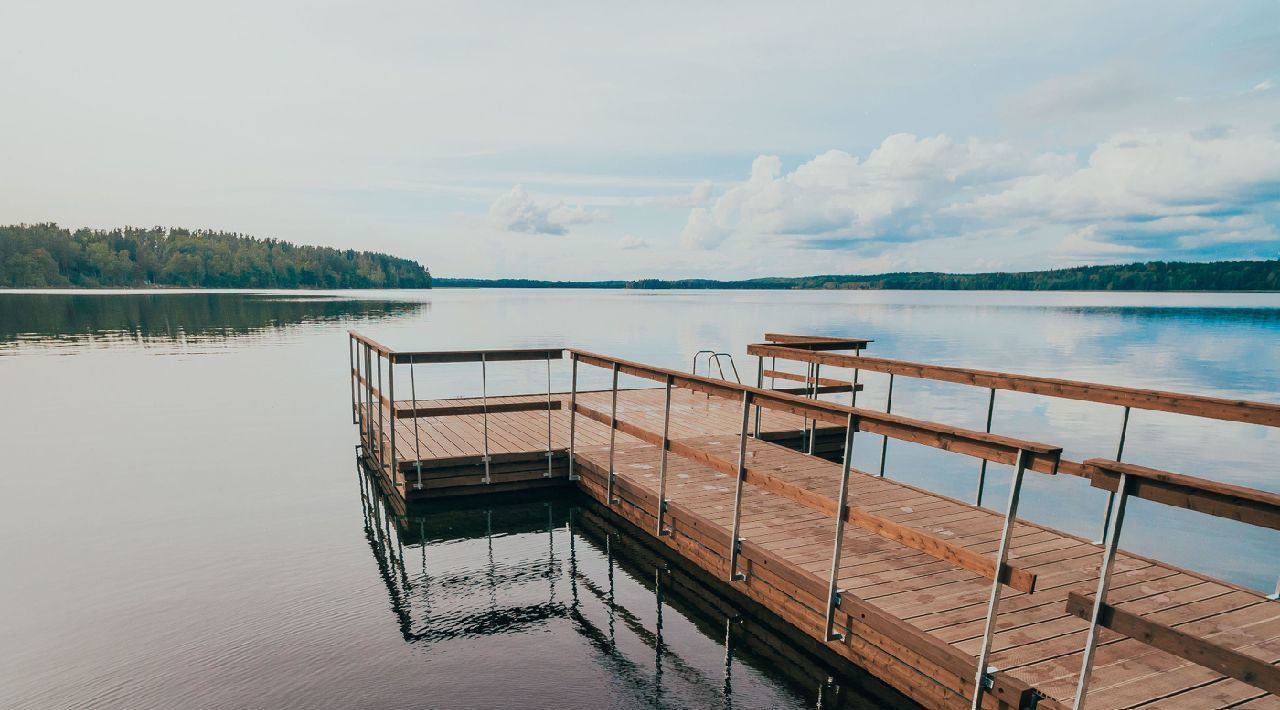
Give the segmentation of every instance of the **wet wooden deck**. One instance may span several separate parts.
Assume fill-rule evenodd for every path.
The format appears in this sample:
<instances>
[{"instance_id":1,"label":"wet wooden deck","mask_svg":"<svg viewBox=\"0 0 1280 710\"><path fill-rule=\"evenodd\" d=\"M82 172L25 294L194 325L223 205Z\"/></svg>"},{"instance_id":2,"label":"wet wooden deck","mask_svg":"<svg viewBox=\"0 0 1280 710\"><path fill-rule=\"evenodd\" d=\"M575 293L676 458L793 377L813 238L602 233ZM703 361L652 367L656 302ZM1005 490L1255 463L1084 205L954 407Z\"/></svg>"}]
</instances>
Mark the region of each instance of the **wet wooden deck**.
<instances>
[{"instance_id":1,"label":"wet wooden deck","mask_svg":"<svg viewBox=\"0 0 1280 710\"><path fill-rule=\"evenodd\" d=\"M971 668L983 635L991 580L860 527L846 525L839 578L846 595L836 619L848 640L826 644L928 707L967 707L973 678L960 672L954 658L966 657ZM1009 561L1038 576L1034 594L1005 589L991 659L998 677L1031 687L1045 696L1039 707L1071 704L1088 623L1066 611L1068 593L1094 594L1102 558L1101 546L1033 523L1017 521ZM823 618L834 531L832 518L757 486L743 486L740 570L747 578L733 587L820 641L825 634ZM1273 664L1280 662L1280 604L1260 594L1172 566L1120 552L1107 601L1115 607ZM1279 697L1102 628L1089 697L1089 708L1280 708ZM392 488L384 473L384 489L405 499L471 489L483 479L483 414L397 419L396 461L403 480ZM734 477L684 457L668 455L666 523L673 534L658 538L680 555L726 580L734 487ZM849 505L988 556L998 548L1003 515L902 483L855 471L850 482ZM569 404L567 395L554 395L562 408L550 412L551 475L547 477L547 411L496 412L488 415L491 491L568 483ZM748 440L748 465L831 499L838 496L840 465L799 452L801 417L764 409L761 439ZM671 438L724 459L736 460L742 403L677 388L672 393ZM656 530L659 448L618 431L615 442L615 513L652 535ZM609 453L609 427L579 414L576 420L576 485L604 505ZM664 392L660 389L619 390L618 419L650 431L662 431ZM608 413L610 392L578 392L578 404ZM479 399L417 401L417 408L480 404ZM489 405L545 400L545 395L488 398ZM842 430L826 427L822 446L841 445ZM990 691L986 706L1014 701ZM422 488L414 487L421 462Z\"/></svg>"}]
</instances>

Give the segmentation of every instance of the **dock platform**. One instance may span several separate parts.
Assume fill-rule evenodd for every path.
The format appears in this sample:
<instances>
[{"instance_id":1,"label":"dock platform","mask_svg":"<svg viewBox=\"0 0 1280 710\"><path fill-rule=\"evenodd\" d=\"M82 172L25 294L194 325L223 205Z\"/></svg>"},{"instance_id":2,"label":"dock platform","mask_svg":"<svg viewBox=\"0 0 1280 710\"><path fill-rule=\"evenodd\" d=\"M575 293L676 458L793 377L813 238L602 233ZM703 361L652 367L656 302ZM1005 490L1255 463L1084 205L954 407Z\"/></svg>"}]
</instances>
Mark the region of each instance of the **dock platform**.
<instances>
[{"instance_id":1,"label":"dock platform","mask_svg":"<svg viewBox=\"0 0 1280 710\"><path fill-rule=\"evenodd\" d=\"M553 486L575 486L611 512L821 644L926 707L1280 708L1280 603L1258 592L1119 549L1126 501L1136 497L1280 530L1280 495L1109 460L1068 461L1058 447L855 407L859 370L1000 388L1280 427L1280 405L1235 401L865 357L866 340L771 334L747 351L758 357L757 387L665 369L578 350L399 353L352 333L352 402L366 463L398 511L417 500ZM1015 467L1013 484L1000 512L850 467L842 452L863 432ZM397 399L393 371L433 362L562 359L567 352L575 387L567 393L437 400ZM1024 475L1079 475L1112 494L1101 545L1017 517ZM619 373L658 382L659 388L577 391L577 368L596 367ZM820 377L822 365L854 371L847 381ZM819 392L850 392L850 405L822 400ZM778 359L805 364L804 374L779 371Z\"/></svg>"}]
</instances>

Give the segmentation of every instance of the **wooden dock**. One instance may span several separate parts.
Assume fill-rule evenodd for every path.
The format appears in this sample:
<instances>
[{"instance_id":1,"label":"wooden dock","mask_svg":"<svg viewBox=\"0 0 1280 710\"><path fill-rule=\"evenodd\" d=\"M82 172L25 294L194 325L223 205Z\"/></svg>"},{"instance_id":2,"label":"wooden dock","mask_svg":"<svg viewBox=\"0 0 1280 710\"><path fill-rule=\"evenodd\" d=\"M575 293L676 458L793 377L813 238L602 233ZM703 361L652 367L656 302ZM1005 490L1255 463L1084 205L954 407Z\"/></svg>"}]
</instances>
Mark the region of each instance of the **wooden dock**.
<instances>
[{"instance_id":1,"label":"wooden dock","mask_svg":"<svg viewBox=\"0 0 1280 710\"><path fill-rule=\"evenodd\" d=\"M1280 708L1280 603L1257 592L1119 550L1126 501L1136 497L1280 530L1280 496L1110 460L1068 461L1059 447L819 400L815 390L856 393L858 372L868 370L1106 403L1280 427L1280 406L895 361L860 354L868 341L773 334L748 351L759 358L755 387L574 350L472 351L457 353L399 353L353 333L351 342L353 410L367 463L398 510L419 499L560 485L577 487L601 505L822 645L927 707ZM1009 500L998 512L852 468L842 461L847 442L869 433L1015 467ZM421 400L396 396L395 371L426 363L561 359L567 351L574 372L572 392L472 399ZM1060 474L1083 476L1113 494L1101 545L1016 517L1023 476ZM578 367L597 368L655 381L660 388L576 391ZM853 370L847 381L821 377L823 366ZM806 371L782 376L776 360L804 363ZM801 390L762 387L769 371L787 387L801 381Z\"/></svg>"}]
</instances>

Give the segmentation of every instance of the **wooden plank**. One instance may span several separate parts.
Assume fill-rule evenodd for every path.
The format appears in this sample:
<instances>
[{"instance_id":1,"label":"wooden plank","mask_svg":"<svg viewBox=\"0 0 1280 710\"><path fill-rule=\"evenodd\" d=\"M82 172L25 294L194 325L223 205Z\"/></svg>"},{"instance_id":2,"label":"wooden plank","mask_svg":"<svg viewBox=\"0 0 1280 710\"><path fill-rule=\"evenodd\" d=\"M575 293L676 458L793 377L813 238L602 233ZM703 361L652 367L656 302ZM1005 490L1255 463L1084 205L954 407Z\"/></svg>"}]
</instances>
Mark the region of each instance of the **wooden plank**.
<instances>
[{"instance_id":1,"label":"wooden plank","mask_svg":"<svg viewBox=\"0 0 1280 710\"><path fill-rule=\"evenodd\" d=\"M993 558L974 552L916 528L905 525L851 506L846 506L845 520L880 536L990 579L996 578L996 563ZM744 481L781 495L833 519L837 511L837 502L790 483L759 468L746 467ZM737 464L678 441L668 440L668 450L672 453L708 466L712 469L737 477ZM1006 563L1000 581L1018 591L1029 593L1034 591L1036 575ZM661 436L619 419L615 424L616 430L656 446L661 446ZM576 404L576 411L589 419L606 425L610 424L610 415Z\"/></svg>"},{"instance_id":2,"label":"wooden plank","mask_svg":"<svg viewBox=\"0 0 1280 710\"><path fill-rule=\"evenodd\" d=\"M1156 390L1134 388L1079 381L919 363L883 358L844 355L802 350L786 345L757 344L748 346L748 354L763 357L772 357L874 371L889 374L1070 399L1095 402L1155 411L1163 411L1228 421L1243 422L1275 427L1280 426L1280 404L1243 400L1237 400Z\"/></svg>"},{"instance_id":3,"label":"wooden plank","mask_svg":"<svg viewBox=\"0 0 1280 710\"><path fill-rule=\"evenodd\" d=\"M813 379L803 374L769 369L763 371L763 377L799 382L812 383ZM852 382L824 377L818 377L818 384L821 386L851 386Z\"/></svg>"},{"instance_id":4,"label":"wooden plank","mask_svg":"<svg viewBox=\"0 0 1280 710\"><path fill-rule=\"evenodd\" d=\"M1226 647L1210 643L1178 630L1104 604L1099 615L1100 625L1153 647L1272 693L1280 694L1280 667L1276 666ZM1068 595L1067 612L1088 621L1092 614L1094 598L1071 591Z\"/></svg>"},{"instance_id":5,"label":"wooden plank","mask_svg":"<svg viewBox=\"0 0 1280 710\"><path fill-rule=\"evenodd\" d=\"M869 339L837 337L831 336L803 335L775 333L764 333L764 339L769 342L777 343L815 342L818 341L848 343L852 345L859 345L864 348L870 343L875 341Z\"/></svg>"},{"instance_id":6,"label":"wooden plank","mask_svg":"<svg viewBox=\"0 0 1280 710\"><path fill-rule=\"evenodd\" d=\"M403 364L488 362L563 359L563 348L532 348L530 349L481 350L393 352L390 356L394 364Z\"/></svg>"},{"instance_id":7,"label":"wooden plank","mask_svg":"<svg viewBox=\"0 0 1280 710\"><path fill-rule=\"evenodd\" d=\"M531 411L545 412L549 410L559 410L563 407L561 401L553 399L549 404L544 400L540 401L495 403L486 405L480 404L454 405L434 405L420 406L416 409L411 406L407 408L398 408L396 414L397 418L421 418L472 415L492 414Z\"/></svg>"},{"instance_id":8,"label":"wooden plank","mask_svg":"<svg viewBox=\"0 0 1280 710\"><path fill-rule=\"evenodd\" d=\"M840 393L851 392L855 390L860 391L863 389L862 385L843 384L845 385L826 385L815 388L809 387L783 388L776 388L771 391L797 395L822 394Z\"/></svg>"},{"instance_id":9,"label":"wooden plank","mask_svg":"<svg viewBox=\"0 0 1280 710\"><path fill-rule=\"evenodd\" d=\"M1090 469L1091 486L1112 491L1117 490L1121 473L1131 478L1130 495L1169 505L1250 524L1280 530L1280 494L1273 493L1142 466L1095 458L1086 460L1083 464Z\"/></svg>"}]
</instances>

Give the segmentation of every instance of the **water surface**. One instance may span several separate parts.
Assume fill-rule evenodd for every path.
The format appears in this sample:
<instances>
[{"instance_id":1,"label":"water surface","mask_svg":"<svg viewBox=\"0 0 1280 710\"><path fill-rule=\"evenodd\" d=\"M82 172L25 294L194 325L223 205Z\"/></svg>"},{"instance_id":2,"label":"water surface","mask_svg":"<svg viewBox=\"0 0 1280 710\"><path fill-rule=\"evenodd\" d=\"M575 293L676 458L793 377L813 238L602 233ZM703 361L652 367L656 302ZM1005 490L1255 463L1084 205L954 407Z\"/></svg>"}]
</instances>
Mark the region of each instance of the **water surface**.
<instances>
[{"instance_id":1,"label":"water surface","mask_svg":"<svg viewBox=\"0 0 1280 710\"><path fill-rule=\"evenodd\" d=\"M437 291L406 293L0 293L0 431L6 432L0 487L0 707L379 707L531 704L790 707L866 702L876 684L840 673L771 637L750 619L737 620L713 593L660 592L662 565L569 515L584 504L573 498L431 512L377 526L354 466L345 331L353 327L393 347L423 349L573 345L683 370L699 348L731 351L745 378L755 377L744 348L767 330L869 337L874 355L1276 402L1280 393L1280 296L1243 294L1048 294L911 292ZM1279 491L1280 434L1264 427L1134 411L1124 460ZM1135 501L1125 526L1125 547L1268 592L1280 571L1274 534ZM994 430L1063 445L1072 459L1115 454L1120 408L1000 392ZM1076 478L1029 477L1023 515L1083 535L1095 535L1105 497ZM968 458L891 441L886 460L887 475L971 500L978 465ZM897 379L892 411L981 429L987 408L984 389ZM419 396L473 395L480 390L480 371L474 364L418 368ZM545 364L503 363L488 372L491 394L537 391L546 386ZM887 377L863 373L862 406L885 407ZM879 464L880 438L863 434L855 445L855 465L874 470ZM992 466L986 502L1002 506L1008 469ZM551 369L555 388L568 386L568 367L560 361ZM607 373L587 371L583 386L607 386Z\"/></svg>"}]
</instances>

